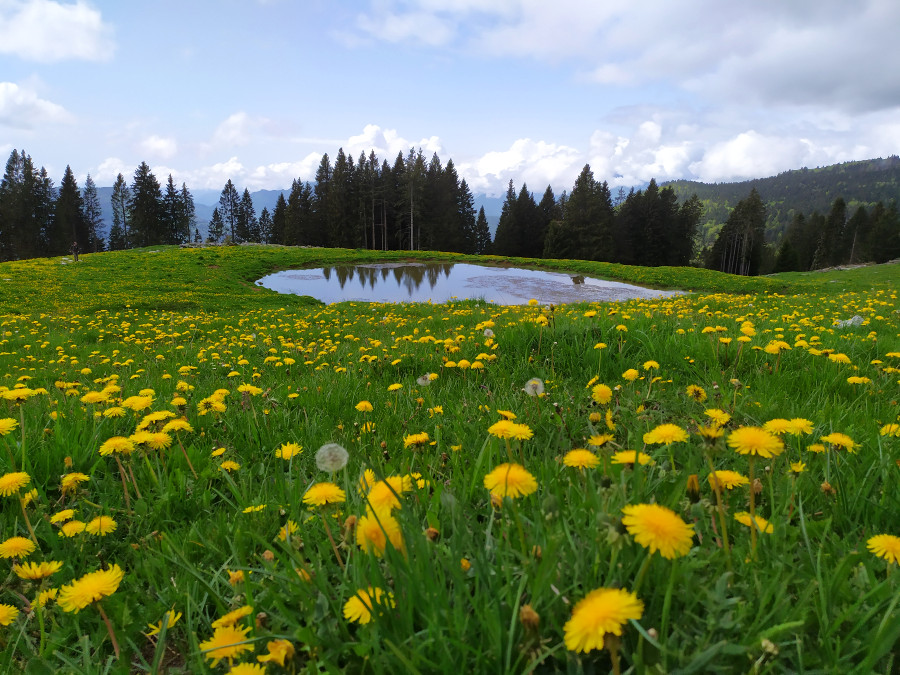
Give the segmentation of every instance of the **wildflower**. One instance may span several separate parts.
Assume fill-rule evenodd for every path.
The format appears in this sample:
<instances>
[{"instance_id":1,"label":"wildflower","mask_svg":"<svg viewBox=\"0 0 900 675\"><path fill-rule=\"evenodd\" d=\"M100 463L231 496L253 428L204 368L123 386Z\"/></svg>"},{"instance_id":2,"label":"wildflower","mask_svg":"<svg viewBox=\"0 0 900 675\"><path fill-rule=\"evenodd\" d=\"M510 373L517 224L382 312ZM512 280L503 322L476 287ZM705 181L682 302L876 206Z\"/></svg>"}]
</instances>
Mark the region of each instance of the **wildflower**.
<instances>
[{"instance_id":1,"label":"wildflower","mask_svg":"<svg viewBox=\"0 0 900 675\"><path fill-rule=\"evenodd\" d=\"M859 444L855 443L848 435L838 432L832 432L831 434L821 437L820 440L833 446L842 448L853 453Z\"/></svg>"},{"instance_id":2,"label":"wildflower","mask_svg":"<svg viewBox=\"0 0 900 675\"><path fill-rule=\"evenodd\" d=\"M167 433L161 432L156 432L150 434L147 438L146 444L150 449L159 451L160 450L164 450L171 446L172 442L172 438Z\"/></svg>"},{"instance_id":3,"label":"wildflower","mask_svg":"<svg viewBox=\"0 0 900 675\"><path fill-rule=\"evenodd\" d=\"M623 626L628 620L639 620L643 613L643 603L632 593L623 589L599 588L591 592L574 606L571 618L564 625L564 640L568 650L578 652L589 652L595 649L602 649L604 645L604 638L607 632L621 637Z\"/></svg>"},{"instance_id":4,"label":"wildflower","mask_svg":"<svg viewBox=\"0 0 900 675\"><path fill-rule=\"evenodd\" d=\"M227 659L230 665L234 658L247 651L253 651L254 647L252 642L248 641L247 634L250 630L250 627L225 626L216 628L213 635L210 639L200 643L199 647L205 658L210 659L213 669L221 660Z\"/></svg>"},{"instance_id":5,"label":"wildflower","mask_svg":"<svg viewBox=\"0 0 900 675\"><path fill-rule=\"evenodd\" d=\"M275 450L275 456L286 461L291 459L301 453L304 448L296 443L290 442L282 445Z\"/></svg>"},{"instance_id":6,"label":"wildflower","mask_svg":"<svg viewBox=\"0 0 900 675\"><path fill-rule=\"evenodd\" d=\"M601 447L607 443L607 442L611 441L616 437L612 434L594 434L588 439L588 444L594 447Z\"/></svg>"},{"instance_id":7,"label":"wildflower","mask_svg":"<svg viewBox=\"0 0 900 675\"><path fill-rule=\"evenodd\" d=\"M647 360L643 365L643 369L646 371L654 370L654 369L658 370L660 366L659 367L659 363L653 360Z\"/></svg>"},{"instance_id":8,"label":"wildflower","mask_svg":"<svg viewBox=\"0 0 900 675\"><path fill-rule=\"evenodd\" d=\"M242 570L232 571L230 570L226 570L229 577L229 585L234 586L244 582L245 578L244 571Z\"/></svg>"},{"instance_id":9,"label":"wildflower","mask_svg":"<svg viewBox=\"0 0 900 675\"><path fill-rule=\"evenodd\" d=\"M786 433L791 425L790 420L779 418L775 418L764 423L762 428L772 434L779 435Z\"/></svg>"},{"instance_id":10,"label":"wildflower","mask_svg":"<svg viewBox=\"0 0 900 675\"><path fill-rule=\"evenodd\" d=\"M879 433L883 436L887 436L900 437L900 424L894 423L890 423L892 424L887 424L881 427Z\"/></svg>"},{"instance_id":11,"label":"wildflower","mask_svg":"<svg viewBox=\"0 0 900 675\"><path fill-rule=\"evenodd\" d=\"M847 378L847 382L851 384L867 384L871 382L870 378L866 377L856 376L851 376Z\"/></svg>"},{"instance_id":12,"label":"wildflower","mask_svg":"<svg viewBox=\"0 0 900 675\"><path fill-rule=\"evenodd\" d=\"M366 552L379 557L383 555L388 542L398 551L403 551L403 539L398 521L391 515L390 510L386 509L378 512L370 511L359 519L356 529L356 538L358 546Z\"/></svg>"},{"instance_id":13,"label":"wildflower","mask_svg":"<svg viewBox=\"0 0 900 675\"><path fill-rule=\"evenodd\" d=\"M779 455L784 449L783 443L778 437L759 427L746 426L739 428L731 433L726 440L727 444L740 454L745 455L759 456L765 458L769 458Z\"/></svg>"},{"instance_id":14,"label":"wildflower","mask_svg":"<svg viewBox=\"0 0 900 675\"><path fill-rule=\"evenodd\" d=\"M46 578L60 570L64 564L60 561L47 561L38 563L32 562L12 565L12 570L19 578L23 579L36 580Z\"/></svg>"},{"instance_id":15,"label":"wildflower","mask_svg":"<svg viewBox=\"0 0 900 675\"><path fill-rule=\"evenodd\" d=\"M220 468L230 473L231 472L239 470L241 466L238 462L231 460L225 460L220 464Z\"/></svg>"},{"instance_id":16,"label":"wildflower","mask_svg":"<svg viewBox=\"0 0 900 675\"><path fill-rule=\"evenodd\" d=\"M384 509L389 509L400 508L401 505L399 501L398 496L412 489L412 481L411 477L405 476L389 476L385 480L376 482L369 491L366 498L370 507L379 512Z\"/></svg>"},{"instance_id":17,"label":"wildflower","mask_svg":"<svg viewBox=\"0 0 900 675\"><path fill-rule=\"evenodd\" d=\"M338 486L333 483L327 482L323 482L315 484L308 489L303 496L303 503L312 506L322 506L344 502L346 498L345 492Z\"/></svg>"},{"instance_id":18,"label":"wildflower","mask_svg":"<svg viewBox=\"0 0 900 675\"><path fill-rule=\"evenodd\" d=\"M734 519L745 526L752 527L754 522L757 530L764 533L772 533L774 529L773 525L763 518L759 516L752 516L746 512L739 512L734 514Z\"/></svg>"},{"instance_id":19,"label":"wildflower","mask_svg":"<svg viewBox=\"0 0 900 675\"><path fill-rule=\"evenodd\" d=\"M65 612L78 612L92 603L112 594L117 590L124 576L124 571L115 563L109 569L92 572L85 575L60 589L58 603Z\"/></svg>"},{"instance_id":20,"label":"wildflower","mask_svg":"<svg viewBox=\"0 0 900 675\"><path fill-rule=\"evenodd\" d=\"M417 377L417 384L420 386L427 386L431 384L432 378L429 376L432 374L425 374Z\"/></svg>"},{"instance_id":21,"label":"wildflower","mask_svg":"<svg viewBox=\"0 0 900 675\"><path fill-rule=\"evenodd\" d=\"M390 392L398 391L402 388L402 384L398 383L394 383L394 384L389 385L388 390Z\"/></svg>"},{"instance_id":22,"label":"wildflower","mask_svg":"<svg viewBox=\"0 0 900 675\"><path fill-rule=\"evenodd\" d=\"M632 450L627 450L614 453L611 458L611 463L616 464L634 465L635 463L639 463L641 465L655 464L651 457L645 453Z\"/></svg>"},{"instance_id":23,"label":"wildflower","mask_svg":"<svg viewBox=\"0 0 900 675\"><path fill-rule=\"evenodd\" d=\"M544 393L544 382L538 378L533 378L527 381L523 390L528 396L539 396Z\"/></svg>"},{"instance_id":24,"label":"wildflower","mask_svg":"<svg viewBox=\"0 0 900 675\"><path fill-rule=\"evenodd\" d=\"M591 395L593 400L599 404L604 405L608 404L612 397L612 391L610 387L601 383L593 387Z\"/></svg>"},{"instance_id":25,"label":"wildflower","mask_svg":"<svg viewBox=\"0 0 900 675\"><path fill-rule=\"evenodd\" d=\"M61 528L58 536L64 536L68 538L71 538L85 530L86 526L84 522L77 520L73 520L65 523Z\"/></svg>"},{"instance_id":26,"label":"wildflower","mask_svg":"<svg viewBox=\"0 0 900 675\"><path fill-rule=\"evenodd\" d=\"M632 382L639 378L639 371L635 369L629 369L622 373L622 378L627 381Z\"/></svg>"},{"instance_id":27,"label":"wildflower","mask_svg":"<svg viewBox=\"0 0 900 675\"><path fill-rule=\"evenodd\" d=\"M833 353L828 355L828 359L833 362L837 363L846 364L850 364L851 362L850 358L846 354L840 353Z\"/></svg>"},{"instance_id":28,"label":"wildflower","mask_svg":"<svg viewBox=\"0 0 900 675\"><path fill-rule=\"evenodd\" d=\"M29 484L31 479L28 473L22 472L11 472L3 475L0 479L0 496L6 497L18 492L24 487Z\"/></svg>"},{"instance_id":29,"label":"wildflower","mask_svg":"<svg viewBox=\"0 0 900 675\"><path fill-rule=\"evenodd\" d=\"M260 663L273 662L278 663L280 667L285 667L285 661L293 658L295 653L295 649L293 645L290 641L282 639L277 639L266 643L268 654L256 657Z\"/></svg>"},{"instance_id":30,"label":"wildflower","mask_svg":"<svg viewBox=\"0 0 900 675\"><path fill-rule=\"evenodd\" d=\"M461 558L460 562L460 566L463 573L468 572L471 568L471 562L465 558Z\"/></svg>"},{"instance_id":31,"label":"wildflower","mask_svg":"<svg viewBox=\"0 0 900 675\"><path fill-rule=\"evenodd\" d=\"M497 422L487 429L489 433L499 438L525 440L532 438L533 434L532 430L527 425L514 423L506 418Z\"/></svg>"},{"instance_id":32,"label":"wildflower","mask_svg":"<svg viewBox=\"0 0 900 675\"><path fill-rule=\"evenodd\" d=\"M712 420L716 425L723 426L731 420L731 415L726 412L719 409L707 409L703 413Z\"/></svg>"},{"instance_id":33,"label":"wildflower","mask_svg":"<svg viewBox=\"0 0 900 675\"><path fill-rule=\"evenodd\" d=\"M127 438L120 436L114 436L103 443L99 449L99 454L102 456L107 456L114 453L121 454L131 454L134 450L134 445L132 441Z\"/></svg>"},{"instance_id":34,"label":"wildflower","mask_svg":"<svg viewBox=\"0 0 900 675\"><path fill-rule=\"evenodd\" d=\"M706 440L712 442L724 435L724 430L719 426L714 424L710 426L699 426L697 430L698 434Z\"/></svg>"},{"instance_id":35,"label":"wildflower","mask_svg":"<svg viewBox=\"0 0 900 675\"><path fill-rule=\"evenodd\" d=\"M59 590L55 588L50 588L40 592L32 604L38 607L43 608L49 600L55 600Z\"/></svg>"},{"instance_id":36,"label":"wildflower","mask_svg":"<svg viewBox=\"0 0 900 675\"><path fill-rule=\"evenodd\" d=\"M166 626L167 630L173 628L181 618L182 614L181 612L175 613L174 610L167 611L163 618L156 624L148 624L149 631L143 635L151 637L161 633L163 620L166 620Z\"/></svg>"},{"instance_id":37,"label":"wildflower","mask_svg":"<svg viewBox=\"0 0 900 675\"><path fill-rule=\"evenodd\" d=\"M792 435L798 436L802 434L811 434L813 430L813 425L811 421L803 418L792 418L788 423L786 430L786 432Z\"/></svg>"},{"instance_id":38,"label":"wildflower","mask_svg":"<svg viewBox=\"0 0 900 675\"><path fill-rule=\"evenodd\" d=\"M498 466L484 477L484 485L494 496L515 498L529 495L537 490L537 483L535 479L523 466L513 463L505 463Z\"/></svg>"},{"instance_id":39,"label":"wildflower","mask_svg":"<svg viewBox=\"0 0 900 675\"><path fill-rule=\"evenodd\" d=\"M386 607L394 607L393 594L378 588L369 587L368 589L358 589L354 595L345 602L343 609L343 615L349 621L355 621L363 625L370 622L375 605Z\"/></svg>"},{"instance_id":40,"label":"wildflower","mask_svg":"<svg viewBox=\"0 0 900 675\"><path fill-rule=\"evenodd\" d=\"M73 472L63 476L61 480L61 490L64 496L65 495L73 494L80 484L84 482L88 482L90 479L87 475L79 472Z\"/></svg>"},{"instance_id":41,"label":"wildflower","mask_svg":"<svg viewBox=\"0 0 900 675\"><path fill-rule=\"evenodd\" d=\"M698 402L704 402L707 398L707 394L705 390L701 387L696 385L689 385L686 389L686 394Z\"/></svg>"},{"instance_id":42,"label":"wildflower","mask_svg":"<svg viewBox=\"0 0 900 675\"><path fill-rule=\"evenodd\" d=\"M600 460L594 453L584 449L573 449L566 454L563 460L565 466L582 469L587 468L594 468L598 465Z\"/></svg>"},{"instance_id":43,"label":"wildflower","mask_svg":"<svg viewBox=\"0 0 900 675\"><path fill-rule=\"evenodd\" d=\"M210 454L211 457L218 457L222 455L226 452L226 448L222 447L221 447L212 451Z\"/></svg>"},{"instance_id":44,"label":"wildflower","mask_svg":"<svg viewBox=\"0 0 900 675\"><path fill-rule=\"evenodd\" d=\"M826 451L825 445L821 444L812 444L807 447L807 451L813 452L818 454Z\"/></svg>"},{"instance_id":45,"label":"wildflower","mask_svg":"<svg viewBox=\"0 0 900 675\"><path fill-rule=\"evenodd\" d=\"M14 536L0 543L0 558L23 558L28 556L35 550L36 546L33 541L27 538L18 536Z\"/></svg>"},{"instance_id":46,"label":"wildflower","mask_svg":"<svg viewBox=\"0 0 900 675\"><path fill-rule=\"evenodd\" d=\"M50 521L51 524L56 524L64 522L69 520L74 517L75 513L74 509L65 509L58 512L51 516Z\"/></svg>"},{"instance_id":47,"label":"wildflower","mask_svg":"<svg viewBox=\"0 0 900 675\"><path fill-rule=\"evenodd\" d=\"M683 442L689 439L688 433L677 425L668 423L660 425L643 435L643 441L647 444L662 444L669 445L675 442Z\"/></svg>"},{"instance_id":48,"label":"wildflower","mask_svg":"<svg viewBox=\"0 0 900 675\"><path fill-rule=\"evenodd\" d=\"M250 615L253 611L253 607L249 605L245 605L228 613L227 613L218 619L212 622L211 626L215 628L233 626L237 624L240 619Z\"/></svg>"},{"instance_id":49,"label":"wildflower","mask_svg":"<svg viewBox=\"0 0 900 675\"><path fill-rule=\"evenodd\" d=\"M427 432L421 432L408 435L404 437L404 448L414 447L418 447L429 442L429 436Z\"/></svg>"},{"instance_id":50,"label":"wildflower","mask_svg":"<svg viewBox=\"0 0 900 675\"><path fill-rule=\"evenodd\" d=\"M867 543L867 547L873 554L886 560L890 563L900 564L900 537L887 534L880 534L870 538Z\"/></svg>"},{"instance_id":51,"label":"wildflower","mask_svg":"<svg viewBox=\"0 0 900 675\"><path fill-rule=\"evenodd\" d=\"M281 527L279 531L278 538L282 541L287 541L288 537L292 536L299 531L298 525L293 521L289 519L285 525Z\"/></svg>"},{"instance_id":52,"label":"wildflower","mask_svg":"<svg viewBox=\"0 0 900 675\"><path fill-rule=\"evenodd\" d=\"M749 479L737 472L728 470L720 470L710 474L708 478L711 488L715 490L715 483L718 481L719 486L726 489L731 490L738 486L749 485Z\"/></svg>"},{"instance_id":53,"label":"wildflower","mask_svg":"<svg viewBox=\"0 0 900 675\"><path fill-rule=\"evenodd\" d=\"M108 516L99 516L86 524L85 530L90 534L100 536L104 536L116 530L117 524L115 520Z\"/></svg>"},{"instance_id":54,"label":"wildflower","mask_svg":"<svg viewBox=\"0 0 900 675\"><path fill-rule=\"evenodd\" d=\"M355 409L360 412L369 412L373 411L373 407L371 403L367 400L363 400L356 404Z\"/></svg>"},{"instance_id":55,"label":"wildflower","mask_svg":"<svg viewBox=\"0 0 900 675\"><path fill-rule=\"evenodd\" d=\"M612 431L616 431L616 426L614 420L613 413L611 409L607 409L605 416L605 423L608 429Z\"/></svg>"},{"instance_id":56,"label":"wildflower","mask_svg":"<svg viewBox=\"0 0 900 675\"><path fill-rule=\"evenodd\" d=\"M183 431L190 433L194 431L192 426L185 420L181 419L174 419L165 424L162 429L163 433Z\"/></svg>"},{"instance_id":57,"label":"wildflower","mask_svg":"<svg viewBox=\"0 0 900 675\"><path fill-rule=\"evenodd\" d=\"M333 473L344 468L348 461L349 455L346 449L337 443L328 443L320 447L316 454L316 465L319 470Z\"/></svg>"},{"instance_id":58,"label":"wildflower","mask_svg":"<svg viewBox=\"0 0 900 675\"><path fill-rule=\"evenodd\" d=\"M18 425L18 421L13 418L2 418L0 421L0 436L5 436L12 432Z\"/></svg>"},{"instance_id":59,"label":"wildflower","mask_svg":"<svg viewBox=\"0 0 900 675\"><path fill-rule=\"evenodd\" d=\"M806 470L806 465L803 461L790 462L790 469L793 474L798 475Z\"/></svg>"},{"instance_id":60,"label":"wildflower","mask_svg":"<svg viewBox=\"0 0 900 675\"><path fill-rule=\"evenodd\" d=\"M102 415L107 418L118 417L123 417L126 413L126 408L119 406L112 406L103 411Z\"/></svg>"},{"instance_id":61,"label":"wildflower","mask_svg":"<svg viewBox=\"0 0 900 675\"><path fill-rule=\"evenodd\" d=\"M685 523L674 511L658 504L626 505L622 510L624 514L623 523L636 542L648 549L652 555L657 550L664 558L673 559L687 554L690 550L693 534L693 525Z\"/></svg>"},{"instance_id":62,"label":"wildflower","mask_svg":"<svg viewBox=\"0 0 900 675\"><path fill-rule=\"evenodd\" d=\"M15 619L18 616L19 612L18 608L8 604L0 604L0 626L9 626Z\"/></svg>"}]
</instances>

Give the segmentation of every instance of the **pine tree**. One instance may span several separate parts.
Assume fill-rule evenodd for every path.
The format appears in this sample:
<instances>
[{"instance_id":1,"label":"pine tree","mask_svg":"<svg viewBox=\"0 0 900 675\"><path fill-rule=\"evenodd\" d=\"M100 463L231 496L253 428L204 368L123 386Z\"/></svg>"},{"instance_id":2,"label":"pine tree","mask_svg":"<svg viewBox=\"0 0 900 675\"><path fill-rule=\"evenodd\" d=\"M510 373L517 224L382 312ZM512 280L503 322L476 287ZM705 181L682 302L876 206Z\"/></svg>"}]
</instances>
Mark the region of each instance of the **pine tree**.
<instances>
[{"instance_id":1,"label":"pine tree","mask_svg":"<svg viewBox=\"0 0 900 675\"><path fill-rule=\"evenodd\" d=\"M178 225L179 237L179 243L184 242L189 242L191 239L191 234L192 230L196 231L196 210L194 200L191 193L183 181L180 194L181 214L181 221Z\"/></svg>"},{"instance_id":2,"label":"pine tree","mask_svg":"<svg viewBox=\"0 0 900 675\"><path fill-rule=\"evenodd\" d=\"M765 221L766 223L766 209L758 192L753 188L748 196L737 204L719 234L711 250L706 267L729 273L744 275L758 275L763 259Z\"/></svg>"},{"instance_id":3,"label":"pine tree","mask_svg":"<svg viewBox=\"0 0 900 675\"><path fill-rule=\"evenodd\" d=\"M258 221L260 237L260 242L267 244L273 243L272 236L272 217L267 207L264 207L259 217Z\"/></svg>"},{"instance_id":4,"label":"pine tree","mask_svg":"<svg viewBox=\"0 0 900 675\"><path fill-rule=\"evenodd\" d=\"M24 150L20 151L13 150L7 162L5 172L0 183L0 260L11 260L37 257L44 254L44 248L42 228L45 221L41 209L43 189L41 174L36 171L31 158Z\"/></svg>"},{"instance_id":5,"label":"pine tree","mask_svg":"<svg viewBox=\"0 0 900 675\"><path fill-rule=\"evenodd\" d=\"M141 163L135 171L131 188L131 196L129 212L131 231L129 235L129 243L136 247L150 246L164 241L164 235L161 231L162 213L162 197L160 184L145 161Z\"/></svg>"},{"instance_id":6,"label":"pine tree","mask_svg":"<svg viewBox=\"0 0 900 675\"><path fill-rule=\"evenodd\" d=\"M278 197L272 216L271 231L269 237L269 243L280 244L288 244L286 237L286 223L285 219L287 207L287 202L282 192ZM295 178L294 184L298 183Z\"/></svg>"},{"instance_id":7,"label":"pine tree","mask_svg":"<svg viewBox=\"0 0 900 675\"><path fill-rule=\"evenodd\" d=\"M90 242L83 213L83 203L80 190L70 166L67 164L55 204L52 228L48 231L47 242L48 246L47 251L50 255L60 255L73 251L83 251L87 249Z\"/></svg>"},{"instance_id":8,"label":"pine tree","mask_svg":"<svg viewBox=\"0 0 900 675\"><path fill-rule=\"evenodd\" d=\"M458 251L471 254L476 253L478 245L477 240L477 226L476 213L474 207L474 198L465 179L462 179L457 190L457 217L461 224L461 241Z\"/></svg>"},{"instance_id":9,"label":"pine tree","mask_svg":"<svg viewBox=\"0 0 900 675\"><path fill-rule=\"evenodd\" d=\"M98 252L104 250L103 224L102 211L96 186L90 174L88 174L82 191L83 214L87 235L86 251Z\"/></svg>"},{"instance_id":10,"label":"pine tree","mask_svg":"<svg viewBox=\"0 0 900 675\"><path fill-rule=\"evenodd\" d=\"M332 229L330 220L332 212L331 206L332 170L330 159L327 153L322 156L316 172L311 205L311 211L312 221L310 229L314 239L309 241L304 240L296 242L305 245L328 245L328 239ZM298 235L302 240L305 228L297 228ZM289 219L293 218L295 214L290 214ZM289 198L289 210L292 203ZM297 196L301 196L298 191Z\"/></svg>"},{"instance_id":11,"label":"pine tree","mask_svg":"<svg viewBox=\"0 0 900 675\"><path fill-rule=\"evenodd\" d=\"M109 250L115 250L127 249L131 247L129 228L130 224L130 208L131 194L123 175L119 173L114 184L111 198L112 214L112 224L109 237Z\"/></svg>"},{"instance_id":12,"label":"pine tree","mask_svg":"<svg viewBox=\"0 0 900 675\"><path fill-rule=\"evenodd\" d=\"M473 253L480 255L484 255L491 252L492 245L489 225L486 218L483 205L479 210L475 226L475 248Z\"/></svg>"},{"instance_id":13,"label":"pine tree","mask_svg":"<svg viewBox=\"0 0 900 675\"><path fill-rule=\"evenodd\" d=\"M518 224L515 220L515 207L517 196L513 181L510 179L494 239L492 248L494 254L508 256L515 255L518 248Z\"/></svg>"},{"instance_id":14,"label":"pine tree","mask_svg":"<svg viewBox=\"0 0 900 675\"><path fill-rule=\"evenodd\" d=\"M195 227L194 231L194 235L193 242L197 244L202 243L202 239L198 227Z\"/></svg>"},{"instance_id":15,"label":"pine tree","mask_svg":"<svg viewBox=\"0 0 900 675\"><path fill-rule=\"evenodd\" d=\"M260 243L262 238L259 224L249 189L245 188L241 201L240 216L241 229L243 230L243 235L242 239L249 242Z\"/></svg>"},{"instance_id":16,"label":"pine tree","mask_svg":"<svg viewBox=\"0 0 900 675\"><path fill-rule=\"evenodd\" d=\"M224 229L232 244L241 242L238 230L238 224L240 216L240 198L236 188L229 177L221 193L219 201L219 208L220 216L224 224Z\"/></svg>"},{"instance_id":17,"label":"pine tree","mask_svg":"<svg viewBox=\"0 0 900 675\"><path fill-rule=\"evenodd\" d=\"M218 207L215 207L208 225L208 241L212 243L218 243L224 235L226 227L225 222Z\"/></svg>"},{"instance_id":18,"label":"pine tree","mask_svg":"<svg viewBox=\"0 0 900 675\"><path fill-rule=\"evenodd\" d=\"M181 196L181 191L175 186L173 178L169 173L164 195L163 195L160 209L159 240L153 243L178 244L183 242L186 231L184 227L184 206Z\"/></svg>"}]
</instances>

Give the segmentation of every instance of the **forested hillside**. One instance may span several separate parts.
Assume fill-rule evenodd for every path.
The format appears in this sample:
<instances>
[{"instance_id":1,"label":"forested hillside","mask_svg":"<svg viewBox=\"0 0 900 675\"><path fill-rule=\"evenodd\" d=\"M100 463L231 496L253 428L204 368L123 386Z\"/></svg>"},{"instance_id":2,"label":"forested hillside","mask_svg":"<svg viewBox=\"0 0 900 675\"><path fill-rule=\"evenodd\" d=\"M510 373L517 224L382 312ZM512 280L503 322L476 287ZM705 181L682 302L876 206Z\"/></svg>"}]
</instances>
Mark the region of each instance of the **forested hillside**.
<instances>
[{"instance_id":1,"label":"forested hillside","mask_svg":"<svg viewBox=\"0 0 900 675\"><path fill-rule=\"evenodd\" d=\"M779 241L796 214L828 213L836 199L843 198L851 214L859 206L870 208L880 201L886 205L893 201L900 201L900 156L891 156L887 158L842 163L813 169L805 168L784 172L775 176L739 182L711 184L682 180L665 183L662 187L671 187L681 203L696 194L704 208L699 234L702 238L702 246L711 245L720 226L727 221L730 211L755 188L759 193L766 208L766 239L771 242Z\"/></svg>"}]
</instances>

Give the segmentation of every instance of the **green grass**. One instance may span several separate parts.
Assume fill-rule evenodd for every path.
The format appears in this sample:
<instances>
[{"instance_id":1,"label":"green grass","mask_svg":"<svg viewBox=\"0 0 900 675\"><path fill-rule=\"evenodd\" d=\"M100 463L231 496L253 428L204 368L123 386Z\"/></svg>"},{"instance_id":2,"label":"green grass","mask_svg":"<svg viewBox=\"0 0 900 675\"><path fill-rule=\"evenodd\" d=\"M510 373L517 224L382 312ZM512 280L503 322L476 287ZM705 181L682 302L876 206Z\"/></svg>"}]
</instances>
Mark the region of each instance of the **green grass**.
<instances>
[{"instance_id":1,"label":"green grass","mask_svg":"<svg viewBox=\"0 0 900 675\"><path fill-rule=\"evenodd\" d=\"M609 672L611 650L567 651L563 638L574 605L596 587L635 589L644 606L641 619L625 623L618 652L623 672L889 673L898 667L900 571L867 550L867 539L878 534L898 535L900 438L879 431L898 420L900 265L750 279L688 268L641 268L571 261L528 261L416 252L416 259L525 264L696 292L664 300L549 307L500 307L470 300L439 305L328 304L256 288L254 280L276 269L411 257L411 253L253 247L190 249L162 248L84 256L77 265L50 259L0 264L0 392L22 386L38 391L22 404L0 399L0 419L19 422L0 442L0 474L25 470L38 497L25 508L39 545L28 561L63 561L63 569L42 582L18 579L4 559L0 602L20 610L9 626L0 626L0 672L227 672L227 659L213 668L198 646L213 635L212 622L233 608L253 606L245 625L253 648L234 660L254 663L276 637L291 641L296 653L285 672ZM725 552L708 466L749 474L749 461L724 444L733 429L797 417L810 420L812 434L785 437L782 455L753 463L761 487L754 506L775 528L752 549L750 531L732 517L749 508L749 489L740 486L723 494L730 555ZM356 486L365 468L380 477L419 474L422 484L400 495L399 523L404 553L389 546L381 558L362 551L347 518L366 515L366 499ZM621 524L623 506L653 502L669 507L695 529L690 551L672 560L648 553ZM126 572L118 591L100 601L122 649L116 661L105 623L95 605L72 614L51 600L40 614L28 611L39 589L57 588L114 563ZM164 451L140 447L122 458L128 502L116 458L97 452L108 438L133 435L145 414L166 409L190 423ZM524 465L538 483L534 494L492 505L483 477L509 458ZM344 619L343 606L369 585L393 593L393 601L364 626ZM118 523L112 534L63 536L49 518L67 507L84 523L106 514ZM563 465L564 454L603 433L613 434L596 469L580 470ZM16 493L1 498L0 541L30 534ZM323 510L302 503L308 487L331 479L346 491L346 503ZM349 450L349 464L333 476L316 469L316 449L331 441ZM533 431L531 439L507 443L487 433L508 410ZM713 445L696 433L708 408L721 408L733 417ZM666 422L690 432L689 440L667 446L643 443L644 434ZM144 410L108 418L102 412L149 388L154 402ZM857 451L807 449L832 431L849 435ZM609 461L621 449L642 450L655 462L635 469ZM171 608L183 616L156 638L143 634ZM60 477L74 471L90 477L74 494L62 495ZM601 406L590 395L596 382L614 388L612 401ZM201 413L216 390L228 390L222 411ZM305 449L288 462L277 457L276 449L292 441ZM111 383L121 388L96 404L81 398ZM522 389L533 376L544 380L545 394L532 399ZM833 323L858 313L863 326L836 330ZM404 438L424 431L430 444L405 448ZM776 355L763 350L775 339L793 347ZM536 626L519 618L526 604L540 616ZM744 320L755 327L749 342L737 342ZM285 542L277 535L290 520L299 529ZM686 395L689 384L704 388L705 402ZM481 370L447 366L462 360L484 364ZM686 489L691 475L699 477L699 496ZM425 387L416 380L429 371L439 376ZM373 403L372 413L354 409L361 399ZM640 372L635 382L621 377L630 368Z\"/></svg>"}]
</instances>

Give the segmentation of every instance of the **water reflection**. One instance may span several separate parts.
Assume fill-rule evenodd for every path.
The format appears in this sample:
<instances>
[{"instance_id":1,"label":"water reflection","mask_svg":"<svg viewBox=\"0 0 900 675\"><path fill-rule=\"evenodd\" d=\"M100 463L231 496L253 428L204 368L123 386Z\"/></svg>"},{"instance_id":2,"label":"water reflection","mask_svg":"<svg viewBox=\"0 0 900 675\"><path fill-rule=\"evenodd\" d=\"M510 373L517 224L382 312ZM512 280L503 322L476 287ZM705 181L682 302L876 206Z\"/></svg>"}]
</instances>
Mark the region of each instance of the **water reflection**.
<instances>
[{"instance_id":1,"label":"water reflection","mask_svg":"<svg viewBox=\"0 0 900 675\"><path fill-rule=\"evenodd\" d=\"M278 292L308 295L327 303L346 301L397 302L445 302L451 299L481 299L500 304L523 304L533 297L543 303L561 303L585 301L606 301L665 296L675 292L659 291L577 275L513 268L489 267L456 263L387 263L383 264L343 265L314 269L279 272L259 280L257 284Z\"/></svg>"}]
</instances>

